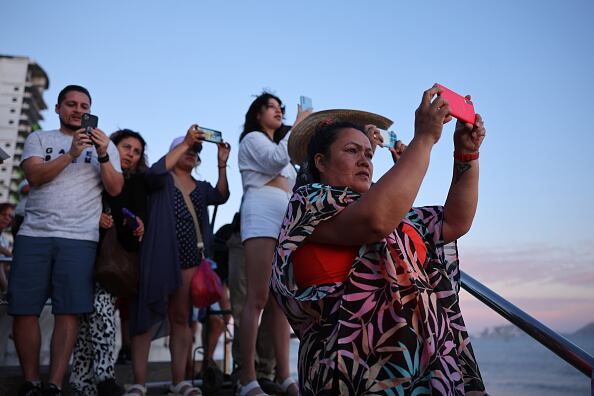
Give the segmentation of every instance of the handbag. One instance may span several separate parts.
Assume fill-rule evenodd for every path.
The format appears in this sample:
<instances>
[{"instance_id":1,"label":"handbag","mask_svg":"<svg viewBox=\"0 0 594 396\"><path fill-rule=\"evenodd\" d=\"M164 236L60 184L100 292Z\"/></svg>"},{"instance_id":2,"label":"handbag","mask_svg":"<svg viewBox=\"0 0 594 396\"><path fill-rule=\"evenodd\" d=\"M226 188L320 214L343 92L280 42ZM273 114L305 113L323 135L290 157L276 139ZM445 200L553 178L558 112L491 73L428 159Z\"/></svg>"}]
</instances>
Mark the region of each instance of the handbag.
<instances>
[{"instance_id":1,"label":"handbag","mask_svg":"<svg viewBox=\"0 0 594 396\"><path fill-rule=\"evenodd\" d=\"M99 283L103 287L110 293L115 296L122 297L129 297L137 294L138 282L139 256L137 252L130 252L123 248L117 239L116 227L110 227L105 233L96 263L95 268L95 278Z\"/></svg>"},{"instance_id":2,"label":"handbag","mask_svg":"<svg viewBox=\"0 0 594 396\"><path fill-rule=\"evenodd\" d=\"M192 304L198 308L205 308L221 300L223 296L224 291L221 280L212 268L212 261L204 257L196 269L192 278L190 287Z\"/></svg>"},{"instance_id":3,"label":"handbag","mask_svg":"<svg viewBox=\"0 0 594 396\"><path fill-rule=\"evenodd\" d=\"M205 308L218 301L223 297L224 290L220 279L212 268L212 260L203 257L192 277L190 288L191 300L194 306L198 308ZM182 194L184 200L187 208L191 215L194 224L197 240L197 246L200 252L203 248L202 234L198 222L195 210L188 193L183 187L176 175L172 173L173 180L175 185Z\"/></svg>"}]
</instances>

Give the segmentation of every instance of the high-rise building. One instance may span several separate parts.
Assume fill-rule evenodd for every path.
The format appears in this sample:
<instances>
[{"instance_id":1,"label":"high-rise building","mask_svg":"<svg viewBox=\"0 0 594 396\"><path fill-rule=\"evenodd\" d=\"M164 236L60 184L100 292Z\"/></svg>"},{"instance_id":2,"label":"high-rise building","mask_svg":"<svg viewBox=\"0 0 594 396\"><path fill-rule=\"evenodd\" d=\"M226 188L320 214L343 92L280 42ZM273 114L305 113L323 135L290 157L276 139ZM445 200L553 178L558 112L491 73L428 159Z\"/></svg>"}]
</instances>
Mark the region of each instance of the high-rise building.
<instances>
[{"instance_id":1,"label":"high-rise building","mask_svg":"<svg viewBox=\"0 0 594 396\"><path fill-rule=\"evenodd\" d=\"M19 166L25 141L29 133L40 128L39 123L43 119L41 112L47 108L42 96L44 91L49 88L49 80L45 71L34 61L28 57L0 55L0 147L11 157L0 165L0 202L16 202L18 198L17 186L24 176Z\"/></svg>"}]
</instances>

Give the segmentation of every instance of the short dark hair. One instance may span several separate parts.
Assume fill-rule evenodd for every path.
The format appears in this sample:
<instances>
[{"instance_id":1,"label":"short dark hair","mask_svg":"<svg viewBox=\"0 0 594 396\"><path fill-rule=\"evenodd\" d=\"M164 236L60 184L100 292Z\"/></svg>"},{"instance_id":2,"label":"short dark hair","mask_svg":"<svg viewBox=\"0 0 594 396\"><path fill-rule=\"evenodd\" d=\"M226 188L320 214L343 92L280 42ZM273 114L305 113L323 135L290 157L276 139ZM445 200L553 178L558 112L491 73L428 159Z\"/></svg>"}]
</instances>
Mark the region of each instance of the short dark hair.
<instances>
[{"instance_id":1,"label":"short dark hair","mask_svg":"<svg viewBox=\"0 0 594 396\"><path fill-rule=\"evenodd\" d=\"M85 88L81 86L77 85L67 85L67 86L63 88L60 92L58 96L57 104L60 105L65 98L66 94L71 91L75 91L80 92L86 95L89 99L89 104L93 103L92 102L91 96L88 90Z\"/></svg>"},{"instance_id":2,"label":"short dark hair","mask_svg":"<svg viewBox=\"0 0 594 396\"><path fill-rule=\"evenodd\" d=\"M116 146L123 140L127 138L133 138L138 140L141 144L142 149L140 158L136 169L132 170L129 174L137 173L135 172L144 173L148 169L146 154L145 152L146 148L146 142L140 133L133 131L129 129L121 129L116 131L110 135L110 139Z\"/></svg>"},{"instance_id":3,"label":"short dark hair","mask_svg":"<svg viewBox=\"0 0 594 396\"><path fill-rule=\"evenodd\" d=\"M256 97L256 98L252 103L249 108L245 116L245 121L243 131L240 137L240 141L249 133L255 131L262 131L262 128L258 120L258 116L261 110L264 106L268 105L269 99L274 99L279 103L284 118L284 107L281 100L276 96L267 92L265 92ZM282 124L279 130L283 128Z\"/></svg>"},{"instance_id":4,"label":"short dark hair","mask_svg":"<svg viewBox=\"0 0 594 396\"><path fill-rule=\"evenodd\" d=\"M308 144L307 155L306 159L300 168L296 183L294 189L295 190L301 186L312 183L316 183L320 182L320 173L315 164L314 158L316 154L322 154L328 159L330 155L330 148L337 138L339 133L345 129L352 128L358 130L366 136L364 128L351 122L345 121L338 121L330 122L324 121L317 126Z\"/></svg>"}]
</instances>

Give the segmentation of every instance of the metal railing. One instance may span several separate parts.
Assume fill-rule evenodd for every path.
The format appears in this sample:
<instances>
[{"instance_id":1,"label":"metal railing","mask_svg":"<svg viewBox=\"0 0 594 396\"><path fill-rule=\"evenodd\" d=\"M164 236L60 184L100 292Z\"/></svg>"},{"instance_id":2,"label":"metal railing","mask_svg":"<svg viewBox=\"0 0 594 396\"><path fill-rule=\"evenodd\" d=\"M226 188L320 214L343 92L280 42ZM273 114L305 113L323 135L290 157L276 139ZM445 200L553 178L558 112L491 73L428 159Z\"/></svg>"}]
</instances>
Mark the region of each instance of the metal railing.
<instances>
[{"instance_id":1,"label":"metal railing","mask_svg":"<svg viewBox=\"0 0 594 396\"><path fill-rule=\"evenodd\" d=\"M461 270L461 286L469 293L513 324L568 363L577 369L591 379L592 395L594 396L594 358L582 349L569 340L540 322L493 291L466 273Z\"/></svg>"}]
</instances>

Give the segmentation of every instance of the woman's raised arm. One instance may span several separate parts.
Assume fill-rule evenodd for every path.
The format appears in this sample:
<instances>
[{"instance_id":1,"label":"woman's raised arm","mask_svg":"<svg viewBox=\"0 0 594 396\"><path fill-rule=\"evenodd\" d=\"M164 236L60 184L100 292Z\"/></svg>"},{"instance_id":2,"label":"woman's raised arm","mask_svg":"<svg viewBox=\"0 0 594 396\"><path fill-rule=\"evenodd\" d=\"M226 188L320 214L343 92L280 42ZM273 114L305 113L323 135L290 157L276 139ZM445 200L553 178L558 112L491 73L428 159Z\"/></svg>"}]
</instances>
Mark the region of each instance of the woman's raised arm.
<instances>
[{"instance_id":1,"label":"woman's raised arm","mask_svg":"<svg viewBox=\"0 0 594 396\"><path fill-rule=\"evenodd\" d=\"M464 235L470 228L475 215L478 202L479 163L478 159L479 149L484 139L486 132L481 115L476 114L476 126L468 123L457 122L454 134L454 165L452 181L444 208L443 238L446 243L450 242Z\"/></svg>"},{"instance_id":2,"label":"woman's raised arm","mask_svg":"<svg viewBox=\"0 0 594 396\"><path fill-rule=\"evenodd\" d=\"M359 200L343 210L340 214L317 226L310 239L317 242L344 245L353 245L376 242L382 239L395 229L410 209L416 197L428 167L431 149L441 136L443 124L451 120L447 103L443 98L439 97L432 101L433 97L440 92L440 88L434 87L424 92L420 107L416 110L415 123L415 134L407 149L402 155L398 162L369 189Z\"/></svg>"}]
</instances>

